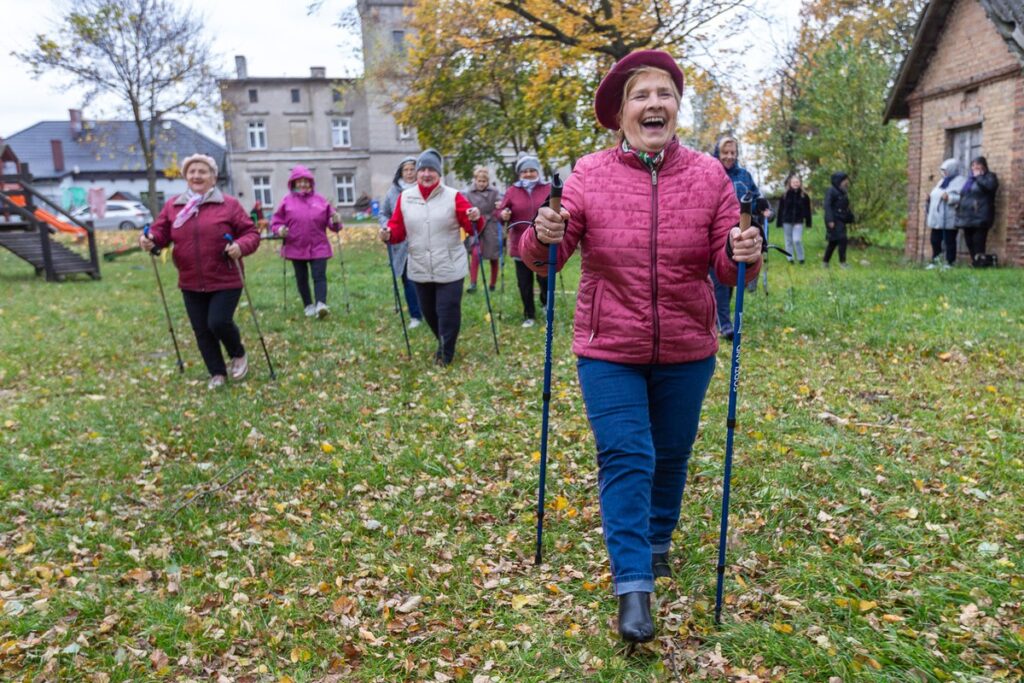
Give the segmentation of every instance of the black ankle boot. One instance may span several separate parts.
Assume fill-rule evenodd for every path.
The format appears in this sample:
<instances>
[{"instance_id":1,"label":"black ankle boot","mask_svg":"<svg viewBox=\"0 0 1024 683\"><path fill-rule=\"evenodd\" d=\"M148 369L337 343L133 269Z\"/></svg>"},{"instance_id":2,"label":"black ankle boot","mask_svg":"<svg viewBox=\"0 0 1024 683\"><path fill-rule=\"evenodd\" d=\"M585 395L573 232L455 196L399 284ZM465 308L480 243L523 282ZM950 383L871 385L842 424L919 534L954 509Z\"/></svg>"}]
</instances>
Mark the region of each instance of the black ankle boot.
<instances>
[{"instance_id":1,"label":"black ankle boot","mask_svg":"<svg viewBox=\"0 0 1024 683\"><path fill-rule=\"evenodd\" d=\"M651 641L654 636L654 627L650 611L650 593L637 591L619 595L618 629L621 636L625 641L632 643L639 643Z\"/></svg>"},{"instance_id":2,"label":"black ankle boot","mask_svg":"<svg viewBox=\"0 0 1024 683\"><path fill-rule=\"evenodd\" d=\"M655 578L655 579L663 577L672 578L672 573L668 552L663 553L652 553L652 572Z\"/></svg>"}]
</instances>

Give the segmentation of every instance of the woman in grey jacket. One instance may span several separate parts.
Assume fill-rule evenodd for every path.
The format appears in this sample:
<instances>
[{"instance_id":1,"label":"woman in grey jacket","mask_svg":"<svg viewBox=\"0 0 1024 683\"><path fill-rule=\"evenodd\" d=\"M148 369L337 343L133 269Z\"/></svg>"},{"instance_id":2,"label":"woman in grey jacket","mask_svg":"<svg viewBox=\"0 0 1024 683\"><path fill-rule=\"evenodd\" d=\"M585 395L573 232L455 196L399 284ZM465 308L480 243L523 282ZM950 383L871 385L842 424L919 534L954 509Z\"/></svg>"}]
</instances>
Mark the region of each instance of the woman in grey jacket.
<instances>
[{"instance_id":1,"label":"woman in grey jacket","mask_svg":"<svg viewBox=\"0 0 1024 683\"><path fill-rule=\"evenodd\" d=\"M385 228L393 213L399 196L402 191L416 184L416 157L408 156L400 162L380 210L379 221L381 228ZM422 314L417 298L415 287L408 277L407 270L408 244L403 242L392 246L391 253L391 266L396 276L401 278L410 318L409 328L419 327L422 321Z\"/></svg>"},{"instance_id":2,"label":"woman in grey jacket","mask_svg":"<svg viewBox=\"0 0 1024 683\"><path fill-rule=\"evenodd\" d=\"M956 258L956 209L960 200L960 193L965 180L959 173L959 163L951 158L944 161L940 167L942 178L931 191L928 198L926 223L931 230L932 262L926 267L930 270L940 265L940 256L943 252L943 244L945 244L945 261L944 268L951 268Z\"/></svg>"}]
</instances>

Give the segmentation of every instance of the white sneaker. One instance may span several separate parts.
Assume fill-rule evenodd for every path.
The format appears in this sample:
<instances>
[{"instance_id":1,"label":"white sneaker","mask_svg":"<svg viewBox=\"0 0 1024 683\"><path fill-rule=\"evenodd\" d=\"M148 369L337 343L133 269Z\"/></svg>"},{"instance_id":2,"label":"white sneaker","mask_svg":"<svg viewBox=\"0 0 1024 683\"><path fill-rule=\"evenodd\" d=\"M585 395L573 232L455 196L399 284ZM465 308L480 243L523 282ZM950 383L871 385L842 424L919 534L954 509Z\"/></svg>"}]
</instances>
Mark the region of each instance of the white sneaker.
<instances>
[{"instance_id":1,"label":"white sneaker","mask_svg":"<svg viewBox=\"0 0 1024 683\"><path fill-rule=\"evenodd\" d=\"M933 262L931 262L924 268L927 270L932 270L936 268L937 264Z\"/></svg>"},{"instance_id":2,"label":"white sneaker","mask_svg":"<svg viewBox=\"0 0 1024 683\"><path fill-rule=\"evenodd\" d=\"M534 319L530 318L528 318L523 321L522 326L524 328L528 328L532 327L536 324L535 323Z\"/></svg>"},{"instance_id":3,"label":"white sneaker","mask_svg":"<svg viewBox=\"0 0 1024 683\"><path fill-rule=\"evenodd\" d=\"M316 304L311 304L304 308L306 318L307 317L314 317L317 315L316 310Z\"/></svg>"},{"instance_id":4,"label":"white sneaker","mask_svg":"<svg viewBox=\"0 0 1024 683\"><path fill-rule=\"evenodd\" d=\"M214 390L219 389L225 385L226 379L224 375L214 375L209 379L208 384L208 390Z\"/></svg>"},{"instance_id":5,"label":"white sneaker","mask_svg":"<svg viewBox=\"0 0 1024 683\"><path fill-rule=\"evenodd\" d=\"M329 307L325 303L321 302L317 302L314 306L314 310L316 317L322 319L328 316L329 312Z\"/></svg>"},{"instance_id":6,"label":"white sneaker","mask_svg":"<svg viewBox=\"0 0 1024 683\"><path fill-rule=\"evenodd\" d=\"M232 380L241 380L246 376L248 369L247 356L243 356L238 358L231 358L229 365L229 371Z\"/></svg>"},{"instance_id":7,"label":"white sneaker","mask_svg":"<svg viewBox=\"0 0 1024 683\"><path fill-rule=\"evenodd\" d=\"M414 329L420 326L423 322L418 318L411 318L408 325L408 329Z\"/></svg>"}]
</instances>

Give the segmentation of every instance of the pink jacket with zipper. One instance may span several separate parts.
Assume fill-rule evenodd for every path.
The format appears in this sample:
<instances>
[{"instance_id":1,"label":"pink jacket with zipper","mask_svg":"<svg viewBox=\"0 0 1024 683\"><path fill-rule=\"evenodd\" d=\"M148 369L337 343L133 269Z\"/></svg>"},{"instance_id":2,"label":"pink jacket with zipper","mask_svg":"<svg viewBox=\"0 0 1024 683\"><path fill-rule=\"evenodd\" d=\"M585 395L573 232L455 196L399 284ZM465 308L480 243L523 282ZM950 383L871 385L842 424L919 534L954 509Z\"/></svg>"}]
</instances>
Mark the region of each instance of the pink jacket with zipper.
<instances>
[{"instance_id":1,"label":"pink jacket with zipper","mask_svg":"<svg viewBox=\"0 0 1024 683\"><path fill-rule=\"evenodd\" d=\"M293 260L309 260L328 259L332 257L333 251L326 233L328 228L337 233L344 227L339 223L333 222L334 209L328 200L315 192L315 180L311 172L303 165L295 165L288 180L289 192L274 213L271 220L271 230L274 235L278 234L282 225L289 230L281 252L283 258ZM300 178L308 180L311 187L310 191L303 193L294 190L294 184Z\"/></svg>"},{"instance_id":2,"label":"pink jacket with zipper","mask_svg":"<svg viewBox=\"0 0 1024 683\"><path fill-rule=\"evenodd\" d=\"M618 147L582 157L565 183L562 205L572 216L558 251L557 268L561 267L578 246L582 254L581 277L575 316L573 351L579 356L630 364L663 364L696 361L715 354L718 347L713 289L708 273L712 267L722 284L735 286L738 266L726 253L727 234L739 221L739 207L732 184L717 159L681 146L673 139L657 172L650 171L635 155ZM519 246L525 263L538 273L546 273L548 249L530 229L523 234ZM756 279L761 263L747 266L746 281Z\"/></svg>"}]
</instances>

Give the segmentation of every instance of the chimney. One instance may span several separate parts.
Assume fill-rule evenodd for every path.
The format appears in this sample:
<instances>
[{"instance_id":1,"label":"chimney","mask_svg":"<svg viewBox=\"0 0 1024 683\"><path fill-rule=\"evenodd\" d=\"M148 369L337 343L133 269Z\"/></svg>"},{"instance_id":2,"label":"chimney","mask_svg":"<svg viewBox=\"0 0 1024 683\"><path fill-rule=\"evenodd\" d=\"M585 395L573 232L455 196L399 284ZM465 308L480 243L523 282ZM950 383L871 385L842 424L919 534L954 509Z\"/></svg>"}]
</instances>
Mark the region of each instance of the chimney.
<instances>
[{"instance_id":1,"label":"chimney","mask_svg":"<svg viewBox=\"0 0 1024 683\"><path fill-rule=\"evenodd\" d=\"M238 79L244 79L248 78L246 57L238 54L235 58L236 75Z\"/></svg>"},{"instance_id":2,"label":"chimney","mask_svg":"<svg viewBox=\"0 0 1024 683\"><path fill-rule=\"evenodd\" d=\"M72 137L77 140L82 135L83 125L82 111L79 109L69 109L70 128Z\"/></svg>"},{"instance_id":3,"label":"chimney","mask_svg":"<svg viewBox=\"0 0 1024 683\"><path fill-rule=\"evenodd\" d=\"M311 78L318 79L322 79L326 78L326 71L325 67L320 67L314 66L310 68L311 74Z\"/></svg>"},{"instance_id":4,"label":"chimney","mask_svg":"<svg viewBox=\"0 0 1024 683\"><path fill-rule=\"evenodd\" d=\"M50 140L52 157L54 169L57 172L63 172L65 168L65 164L62 141L57 139Z\"/></svg>"}]
</instances>

